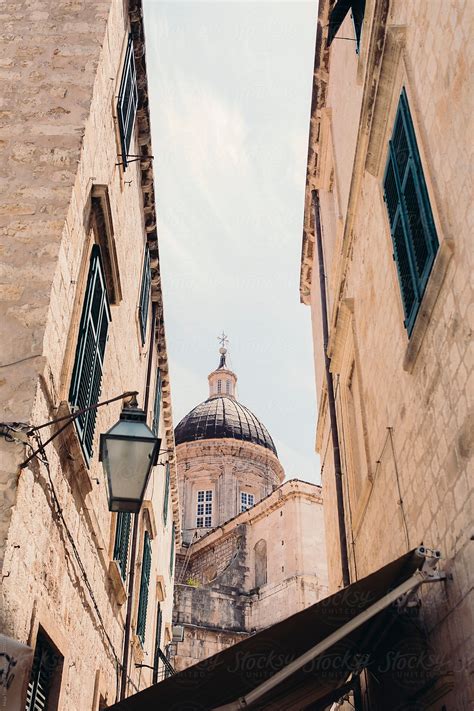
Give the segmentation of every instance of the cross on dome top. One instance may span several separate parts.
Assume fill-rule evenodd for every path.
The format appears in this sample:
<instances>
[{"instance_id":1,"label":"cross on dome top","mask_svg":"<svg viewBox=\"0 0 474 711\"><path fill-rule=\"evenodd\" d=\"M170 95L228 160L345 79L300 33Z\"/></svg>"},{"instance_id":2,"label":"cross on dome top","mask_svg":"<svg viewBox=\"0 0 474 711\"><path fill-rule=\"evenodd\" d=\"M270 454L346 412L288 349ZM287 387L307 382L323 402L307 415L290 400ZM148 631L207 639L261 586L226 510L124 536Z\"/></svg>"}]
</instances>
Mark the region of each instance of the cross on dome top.
<instances>
[{"instance_id":1,"label":"cross on dome top","mask_svg":"<svg viewBox=\"0 0 474 711\"><path fill-rule=\"evenodd\" d=\"M237 380L237 376L228 368L226 363L227 347L229 339L223 330L221 335L216 338L220 344L219 352L220 356L219 364L216 370L209 374L208 378L209 382L209 397L216 397L224 395L235 398L235 388Z\"/></svg>"}]
</instances>

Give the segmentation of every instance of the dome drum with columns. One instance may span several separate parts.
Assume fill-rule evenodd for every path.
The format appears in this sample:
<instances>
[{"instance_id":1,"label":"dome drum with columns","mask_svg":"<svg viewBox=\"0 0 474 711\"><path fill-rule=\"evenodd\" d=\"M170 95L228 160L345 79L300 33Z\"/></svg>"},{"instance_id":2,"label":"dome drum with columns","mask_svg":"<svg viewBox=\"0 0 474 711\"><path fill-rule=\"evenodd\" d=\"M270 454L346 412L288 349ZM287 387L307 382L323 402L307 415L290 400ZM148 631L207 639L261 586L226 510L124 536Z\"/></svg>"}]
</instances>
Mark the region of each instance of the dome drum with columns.
<instances>
[{"instance_id":1,"label":"dome drum with columns","mask_svg":"<svg viewBox=\"0 0 474 711\"><path fill-rule=\"evenodd\" d=\"M175 428L175 436L179 486L183 512L183 540L189 542L232 518L243 510L252 506L272 492L284 480L284 471L278 459L276 449L269 432L253 413L236 399L237 375L227 367L226 358L227 351L223 346L220 350L220 360L218 368L209 374L209 397L190 411Z\"/></svg>"}]
</instances>

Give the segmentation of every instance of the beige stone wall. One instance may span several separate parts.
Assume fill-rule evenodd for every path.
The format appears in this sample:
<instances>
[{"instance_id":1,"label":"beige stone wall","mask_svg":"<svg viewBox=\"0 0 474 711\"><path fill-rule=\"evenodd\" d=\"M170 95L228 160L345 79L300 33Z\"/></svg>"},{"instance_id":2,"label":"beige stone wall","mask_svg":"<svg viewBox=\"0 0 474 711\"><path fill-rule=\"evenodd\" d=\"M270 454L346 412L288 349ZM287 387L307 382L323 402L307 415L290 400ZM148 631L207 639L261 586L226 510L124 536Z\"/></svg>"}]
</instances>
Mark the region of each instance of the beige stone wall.
<instances>
[{"instance_id":1,"label":"beige stone wall","mask_svg":"<svg viewBox=\"0 0 474 711\"><path fill-rule=\"evenodd\" d=\"M311 189L319 188L330 312L330 352L335 383L342 453L347 526L352 579L360 578L420 543L442 550L442 568L454 578L423 593L421 622L437 660L454 673L443 690L440 679L433 696L450 708L470 708L472 701L468 670L472 624L472 553L470 541L472 521L473 381L472 340L473 321L471 180L468 162L468 137L472 132L472 101L468 87L471 57L467 38L473 15L471 3L436 0L387 3L367 2L360 56L356 56L351 43L335 40L329 52L319 53L321 67L315 76L318 98L312 115L301 286L302 301L311 305L319 404L317 447L322 460L330 590L341 585L332 453L324 383L323 347L321 334L318 263L312 236ZM406 89L440 246L413 333L407 337L382 187L388 145L402 85ZM320 29L326 22L328 3L320 3ZM347 20L339 34L352 32Z\"/></svg>"},{"instance_id":2,"label":"beige stone wall","mask_svg":"<svg viewBox=\"0 0 474 711\"><path fill-rule=\"evenodd\" d=\"M175 621L185 627L184 641L177 644L173 659L179 669L205 658L236 642L238 638L265 628L316 602L327 594L327 575L322 498L319 487L297 480L290 480L246 512L225 523L187 549L183 548L180 553L175 586ZM265 583L256 579L256 544L265 543Z\"/></svg>"},{"instance_id":3,"label":"beige stone wall","mask_svg":"<svg viewBox=\"0 0 474 711\"><path fill-rule=\"evenodd\" d=\"M1 350L0 403L2 422L38 425L66 412L90 251L95 236L89 228L92 185L107 185L122 300L111 306L112 319L105 354L101 399L112 397L126 390L139 390L139 404L143 404L148 361L152 357L148 417L152 421L156 369L160 366L164 380L160 430L164 450L174 446L156 241L152 245L153 296L160 318L159 340L149 354L150 310L146 343L142 346L138 322L138 303L146 238L153 240L149 227L152 183L144 197L144 163L131 163L124 174L119 165L116 120L116 101L129 29L128 3L115 0L76 3L44 0L36 3L12 2L2 12L2 98L2 198L0 210L3 286L0 295ZM0 556L3 582L0 627L3 632L33 646L41 625L64 657L58 709L98 708L100 697L112 704L116 695L117 663L121 661L125 612L125 591L112 568L116 516L109 513L103 467L97 460L98 434L107 430L119 417L120 401L98 411L93 459L87 468L73 427L45 448L50 470L36 459L23 471L18 467L32 449L0 437ZM173 582L170 566L171 526L175 520L179 545L179 515L173 451L160 459L145 494L146 506L141 515L135 591L140 583L143 534L146 528L152 537L152 568L144 648L134 641L130 691L151 684L151 670L135 670L135 661L153 665L157 602L161 600L163 616L162 649L170 640ZM148 118L142 107L130 151L137 154L147 142L142 132ZM171 462L172 486L166 525L163 513L165 466L168 456ZM135 629L138 602L136 598L131 621ZM61 512L59 517L52 496L53 485ZM140 92L146 87L146 75L140 74ZM49 427L42 432L43 441L53 432ZM135 9L132 21L140 23Z\"/></svg>"},{"instance_id":4,"label":"beige stone wall","mask_svg":"<svg viewBox=\"0 0 474 711\"><path fill-rule=\"evenodd\" d=\"M280 484L284 477L284 472L280 463L273 453L263 447L239 440L223 439L211 439L179 444L176 450L179 487L182 506L182 524L184 540L190 542L195 538L206 534L209 530L196 528L197 494L198 490L212 490L213 496L212 528L220 525L240 513L240 492L245 491L253 494L256 503L267 496Z\"/></svg>"}]
</instances>

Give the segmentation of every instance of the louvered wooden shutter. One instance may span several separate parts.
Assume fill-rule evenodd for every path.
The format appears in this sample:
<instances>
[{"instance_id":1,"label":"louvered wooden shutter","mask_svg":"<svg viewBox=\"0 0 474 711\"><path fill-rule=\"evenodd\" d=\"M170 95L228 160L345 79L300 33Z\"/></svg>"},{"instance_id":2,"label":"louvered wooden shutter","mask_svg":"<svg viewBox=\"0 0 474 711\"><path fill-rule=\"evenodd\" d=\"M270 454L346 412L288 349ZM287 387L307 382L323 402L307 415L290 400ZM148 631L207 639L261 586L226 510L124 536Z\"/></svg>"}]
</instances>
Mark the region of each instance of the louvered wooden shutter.
<instances>
[{"instance_id":1,"label":"louvered wooden shutter","mask_svg":"<svg viewBox=\"0 0 474 711\"><path fill-rule=\"evenodd\" d=\"M356 46L358 51L359 47L362 27L365 10L365 0L336 0L336 1L329 15L329 24L328 31L327 46L330 46L345 18L349 10L351 10L356 38Z\"/></svg>"},{"instance_id":2,"label":"louvered wooden shutter","mask_svg":"<svg viewBox=\"0 0 474 711\"><path fill-rule=\"evenodd\" d=\"M172 530L171 546L170 555L170 564L169 568L170 576L174 575L173 574L174 567L175 549L175 528L173 523Z\"/></svg>"},{"instance_id":3,"label":"louvered wooden shutter","mask_svg":"<svg viewBox=\"0 0 474 711\"><path fill-rule=\"evenodd\" d=\"M163 514L165 526L167 522L168 509L169 499L170 477L170 466L168 462L166 465L165 492L164 490Z\"/></svg>"},{"instance_id":4,"label":"louvered wooden shutter","mask_svg":"<svg viewBox=\"0 0 474 711\"><path fill-rule=\"evenodd\" d=\"M160 415L161 406L162 388L162 383L161 372L158 368L156 377L155 394L154 410L153 417L153 424L152 428L155 436L158 436Z\"/></svg>"},{"instance_id":5,"label":"louvered wooden shutter","mask_svg":"<svg viewBox=\"0 0 474 711\"><path fill-rule=\"evenodd\" d=\"M132 36L129 35L128 43L120 87L117 106L117 112L121 142L122 158L123 165L125 170L128 163L128 157L136 114L138 102L138 94L136 78L135 58L134 56Z\"/></svg>"},{"instance_id":6,"label":"louvered wooden shutter","mask_svg":"<svg viewBox=\"0 0 474 711\"><path fill-rule=\"evenodd\" d=\"M149 251L146 247L145 253L140 294L139 313L140 326L142 342L144 344L145 340L148 317L151 282L151 275Z\"/></svg>"},{"instance_id":7,"label":"louvered wooden shutter","mask_svg":"<svg viewBox=\"0 0 474 711\"><path fill-rule=\"evenodd\" d=\"M384 196L390 224L391 233L405 316L405 328L411 333L438 247L438 242L432 213L405 90L403 90L396 117L392 137L389 143L389 152L384 179Z\"/></svg>"},{"instance_id":8,"label":"louvered wooden shutter","mask_svg":"<svg viewBox=\"0 0 474 711\"><path fill-rule=\"evenodd\" d=\"M148 532L145 532L142 565L140 588L139 601L137 620L137 634L143 645L145 638L146 622L149 588L151 569L151 544Z\"/></svg>"},{"instance_id":9,"label":"louvered wooden shutter","mask_svg":"<svg viewBox=\"0 0 474 711\"><path fill-rule=\"evenodd\" d=\"M37 639L33 663L29 683L27 688L26 703L25 711L46 711L48 708L48 702L54 673L58 670L61 658L58 654L51 646L43 635L40 632Z\"/></svg>"},{"instance_id":10,"label":"louvered wooden shutter","mask_svg":"<svg viewBox=\"0 0 474 711\"><path fill-rule=\"evenodd\" d=\"M111 319L100 255L100 249L96 244L92 249L89 272L80 326L74 367L69 396L70 403L76 409L82 409L95 404L99 401L103 371L104 356L109 325ZM76 427L87 459L91 458L93 454L93 445L96 417L96 410L92 409L75 420Z\"/></svg>"},{"instance_id":11,"label":"louvered wooden shutter","mask_svg":"<svg viewBox=\"0 0 474 711\"><path fill-rule=\"evenodd\" d=\"M129 543L131 524L131 514L127 512L118 512L117 519L115 541L113 558L118 562L120 571L123 579L124 581L126 577Z\"/></svg>"}]
</instances>

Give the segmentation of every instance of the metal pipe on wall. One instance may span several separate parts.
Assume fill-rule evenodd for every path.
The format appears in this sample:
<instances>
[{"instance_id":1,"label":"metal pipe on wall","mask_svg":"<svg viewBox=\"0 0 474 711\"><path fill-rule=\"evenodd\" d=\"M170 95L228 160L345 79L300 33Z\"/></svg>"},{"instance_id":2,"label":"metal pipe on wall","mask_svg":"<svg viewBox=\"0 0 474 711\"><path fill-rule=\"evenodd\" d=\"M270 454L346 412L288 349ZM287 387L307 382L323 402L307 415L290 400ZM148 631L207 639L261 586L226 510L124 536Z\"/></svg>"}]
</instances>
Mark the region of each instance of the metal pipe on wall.
<instances>
[{"instance_id":1,"label":"metal pipe on wall","mask_svg":"<svg viewBox=\"0 0 474 711\"><path fill-rule=\"evenodd\" d=\"M339 436L335 404L333 377L330 368L330 359L328 355L328 343L329 339L327 306L326 285L320 216L320 210L319 195L317 190L312 190L312 201L319 268L323 340L324 353L330 423L333 447L336 495L341 562L343 587L350 585L350 576L348 559L347 540L345 521L344 502Z\"/></svg>"}]
</instances>

